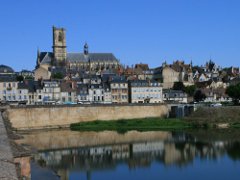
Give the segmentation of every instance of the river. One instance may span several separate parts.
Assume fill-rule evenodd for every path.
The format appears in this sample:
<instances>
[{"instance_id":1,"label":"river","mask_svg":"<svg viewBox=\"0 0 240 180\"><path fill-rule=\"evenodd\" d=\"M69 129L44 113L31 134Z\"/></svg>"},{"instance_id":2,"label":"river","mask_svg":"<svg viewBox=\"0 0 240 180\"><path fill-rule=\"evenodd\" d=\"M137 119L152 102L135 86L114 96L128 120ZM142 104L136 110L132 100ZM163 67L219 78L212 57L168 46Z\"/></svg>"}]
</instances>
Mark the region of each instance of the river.
<instances>
[{"instance_id":1,"label":"river","mask_svg":"<svg viewBox=\"0 0 240 180\"><path fill-rule=\"evenodd\" d=\"M32 149L33 153L29 166L22 166L29 168L21 171L28 172L28 176L35 180L36 179L99 179L108 180L106 179L122 180L135 179L139 180L152 179L182 179L186 180L209 179L216 179L220 180L233 179L240 179L240 141L238 138L240 134L237 130L225 130L207 131L203 130L184 132L170 132L164 131L144 132L130 131L125 133L121 133L109 131L99 132L79 132L67 130L58 130L54 131L39 131L23 134L23 139L17 140L18 143Z\"/></svg>"}]
</instances>

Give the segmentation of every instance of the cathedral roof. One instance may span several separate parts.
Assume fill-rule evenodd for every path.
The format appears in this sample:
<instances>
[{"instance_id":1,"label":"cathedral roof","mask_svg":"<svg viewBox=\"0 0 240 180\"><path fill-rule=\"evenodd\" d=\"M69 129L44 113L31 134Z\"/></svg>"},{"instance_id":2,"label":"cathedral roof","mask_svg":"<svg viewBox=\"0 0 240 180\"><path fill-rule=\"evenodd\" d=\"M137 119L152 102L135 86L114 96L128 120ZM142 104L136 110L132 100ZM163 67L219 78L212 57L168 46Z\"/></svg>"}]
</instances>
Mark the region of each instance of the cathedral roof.
<instances>
[{"instance_id":1,"label":"cathedral roof","mask_svg":"<svg viewBox=\"0 0 240 180\"><path fill-rule=\"evenodd\" d=\"M89 53L88 55L84 55L84 53L67 53L67 61L73 62L77 61L88 62L89 59L91 62L98 61L109 61L118 62L118 61L115 56L111 53Z\"/></svg>"},{"instance_id":2,"label":"cathedral roof","mask_svg":"<svg viewBox=\"0 0 240 180\"><path fill-rule=\"evenodd\" d=\"M67 53L67 61L72 62L88 62L89 59L91 62L106 61L118 62L118 61L115 56L111 53L89 53L88 55L84 55L84 53ZM39 56L40 62L42 64L51 64L51 61L53 57L53 53L51 52L41 52Z\"/></svg>"},{"instance_id":3,"label":"cathedral roof","mask_svg":"<svg viewBox=\"0 0 240 180\"><path fill-rule=\"evenodd\" d=\"M41 52L39 57L40 59L41 64L50 64L53 57L53 53L49 52Z\"/></svg>"}]
</instances>

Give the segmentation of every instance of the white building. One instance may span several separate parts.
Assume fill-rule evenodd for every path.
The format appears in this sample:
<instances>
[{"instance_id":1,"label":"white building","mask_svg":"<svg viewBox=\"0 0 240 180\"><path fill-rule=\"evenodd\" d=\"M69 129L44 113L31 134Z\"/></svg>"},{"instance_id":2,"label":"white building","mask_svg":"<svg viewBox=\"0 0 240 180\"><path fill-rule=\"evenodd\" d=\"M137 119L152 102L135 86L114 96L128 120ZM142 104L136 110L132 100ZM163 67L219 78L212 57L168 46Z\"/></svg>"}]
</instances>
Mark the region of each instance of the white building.
<instances>
[{"instance_id":1,"label":"white building","mask_svg":"<svg viewBox=\"0 0 240 180\"><path fill-rule=\"evenodd\" d=\"M89 86L88 92L89 94L89 101L92 103L104 103L104 89L102 84L92 84L90 85Z\"/></svg>"},{"instance_id":2,"label":"white building","mask_svg":"<svg viewBox=\"0 0 240 180\"><path fill-rule=\"evenodd\" d=\"M180 90L176 90L166 89L167 90L163 90L163 99L164 101L173 102L183 103L187 103L187 94Z\"/></svg>"},{"instance_id":3,"label":"white building","mask_svg":"<svg viewBox=\"0 0 240 180\"><path fill-rule=\"evenodd\" d=\"M61 101L61 94L60 83L56 81L44 81L43 84L43 103L46 104L50 104L55 103Z\"/></svg>"},{"instance_id":4,"label":"white building","mask_svg":"<svg viewBox=\"0 0 240 180\"><path fill-rule=\"evenodd\" d=\"M158 82L142 80L137 80L133 81L130 81L129 84L129 91L130 95L129 100L130 98L130 103L159 103L163 102L162 91L162 86Z\"/></svg>"}]
</instances>

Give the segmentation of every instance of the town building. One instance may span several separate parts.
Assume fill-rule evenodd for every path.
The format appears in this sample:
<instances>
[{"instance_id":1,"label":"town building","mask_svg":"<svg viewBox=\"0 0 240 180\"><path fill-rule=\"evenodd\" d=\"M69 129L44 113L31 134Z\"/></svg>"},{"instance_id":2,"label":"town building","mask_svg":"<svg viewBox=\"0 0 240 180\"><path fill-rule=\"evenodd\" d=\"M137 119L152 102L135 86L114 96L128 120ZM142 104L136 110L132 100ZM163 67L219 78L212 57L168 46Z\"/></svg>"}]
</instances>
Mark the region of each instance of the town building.
<instances>
[{"instance_id":1,"label":"town building","mask_svg":"<svg viewBox=\"0 0 240 180\"><path fill-rule=\"evenodd\" d=\"M5 65L0 65L0 75L15 75L15 74L14 70L10 67Z\"/></svg>"},{"instance_id":2,"label":"town building","mask_svg":"<svg viewBox=\"0 0 240 180\"><path fill-rule=\"evenodd\" d=\"M18 102L19 98L18 93L18 83L15 76L3 75L1 75L0 78L0 101L3 102Z\"/></svg>"},{"instance_id":3,"label":"town building","mask_svg":"<svg viewBox=\"0 0 240 180\"><path fill-rule=\"evenodd\" d=\"M129 102L128 97L128 82L126 80L120 79L115 79L110 82L111 93L112 95L112 103L123 104L127 103Z\"/></svg>"},{"instance_id":4,"label":"town building","mask_svg":"<svg viewBox=\"0 0 240 180\"><path fill-rule=\"evenodd\" d=\"M182 83L186 86L193 85L194 83L192 69L192 65L190 64L185 64L184 61L179 61L180 60L173 62L173 64L169 65L168 65L165 63L163 63L162 70L163 88L166 89L172 88L174 84L174 82L184 82Z\"/></svg>"},{"instance_id":5,"label":"town building","mask_svg":"<svg viewBox=\"0 0 240 180\"><path fill-rule=\"evenodd\" d=\"M42 95L43 92L43 96L42 101L44 104L56 104L57 102L61 102L61 93L60 82L56 81L44 81L43 84L43 91L40 91Z\"/></svg>"},{"instance_id":6,"label":"town building","mask_svg":"<svg viewBox=\"0 0 240 180\"><path fill-rule=\"evenodd\" d=\"M77 102L80 104L89 104L90 102L90 100L88 90L88 84L84 84L81 83L77 84Z\"/></svg>"},{"instance_id":7,"label":"town building","mask_svg":"<svg viewBox=\"0 0 240 180\"><path fill-rule=\"evenodd\" d=\"M64 81L60 83L61 97L61 98L60 102L64 104L72 104L77 103L76 88L76 83L73 81Z\"/></svg>"},{"instance_id":8,"label":"town building","mask_svg":"<svg viewBox=\"0 0 240 180\"><path fill-rule=\"evenodd\" d=\"M112 95L111 90L109 84L105 83L103 84L104 90L104 104L111 104L112 102Z\"/></svg>"},{"instance_id":9,"label":"town building","mask_svg":"<svg viewBox=\"0 0 240 180\"><path fill-rule=\"evenodd\" d=\"M168 89L164 89L163 92L163 98L164 102L182 103L187 103L187 94L180 90L174 90Z\"/></svg>"},{"instance_id":10,"label":"town building","mask_svg":"<svg viewBox=\"0 0 240 180\"><path fill-rule=\"evenodd\" d=\"M129 102L132 103L159 103L163 102L162 91L162 87L160 83L152 81L140 80L136 80L134 81L130 81L129 84Z\"/></svg>"},{"instance_id":11,"label":"town building","mask_svg":"<svg viewBox=\"0 0 240 180\"><path fill-rule=\"evenodd\" d=\"M90 84L88 89L89 97L89 101L92 103L104 103L104 88L102 84Z\"/></svg>"},{"instance_id":12,"label":"town building","mask_svg":"<svg viewBox=\"0 0 240 180\"><path fill-rule=\"evenodd\" d=\"M34 79L34 72L32 71L26 70L22 70L22 71L15 73L19 76L21 76L25 79Z\"/></svg>"},{"instance_id":13,"label":"town building","mask_svg":"<svg viewBox=\"0 0 240 180\"><path fill-rule=\"evenodd\" d=\"M27 104L28 104L30 103L29 98L29 89L28 85L24 82L20 82L17 84L18 88L17 86L18 91L17 89L18 94L18 98L16 99L18 99L18 103Z\"/></svg>"}]
</instances>

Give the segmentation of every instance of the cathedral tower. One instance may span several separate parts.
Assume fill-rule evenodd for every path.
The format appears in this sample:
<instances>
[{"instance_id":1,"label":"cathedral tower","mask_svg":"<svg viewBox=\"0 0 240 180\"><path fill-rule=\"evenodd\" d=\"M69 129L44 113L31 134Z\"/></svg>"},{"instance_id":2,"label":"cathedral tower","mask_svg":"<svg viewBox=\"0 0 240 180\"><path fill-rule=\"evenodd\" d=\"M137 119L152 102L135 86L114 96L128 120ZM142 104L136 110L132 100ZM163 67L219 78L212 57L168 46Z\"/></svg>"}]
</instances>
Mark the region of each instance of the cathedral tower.
<instances>
[{"instance_id":1,"label":"cathedral tower","mask_svg":"<svg viewBox=\"0 0 240 180\"><path fill-rule=\"evenodd\" d=\"M64 65L65 63L67 54L66 49L66 36L65 29L63 28L57 28L53 26L53 47L52 45L54 58L53 63L55 65Z\"/></svg>"}]
</instances>

